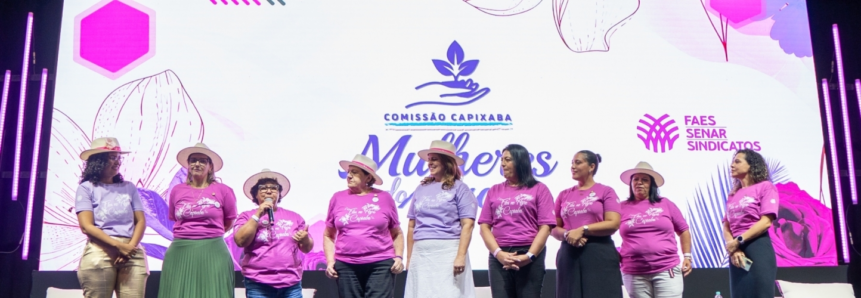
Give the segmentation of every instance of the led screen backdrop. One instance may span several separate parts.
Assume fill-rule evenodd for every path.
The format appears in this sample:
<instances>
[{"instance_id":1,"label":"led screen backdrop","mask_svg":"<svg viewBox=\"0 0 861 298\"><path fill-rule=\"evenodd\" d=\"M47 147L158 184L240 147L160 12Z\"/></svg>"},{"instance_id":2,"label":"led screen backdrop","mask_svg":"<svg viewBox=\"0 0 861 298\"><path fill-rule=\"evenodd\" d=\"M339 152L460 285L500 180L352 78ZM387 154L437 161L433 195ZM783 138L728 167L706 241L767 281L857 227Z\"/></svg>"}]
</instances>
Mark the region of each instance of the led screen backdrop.
<instances>
[{"instance_id":1,"label":"led screen backdrop","mask_svg":"<svg viewBox=\"0 0 861 298\"><path fill-rule=\"evenodd\" d=\"M823 154L823 142L805 2L800 0L586 1L419 0L409 1L287 1L259 0L106 1L66 1L63 15L41 252L41 270L75 270L86 239L77 226L73 197L83 165L77 156L96 137L115 136L129 153L120 172L139 187L146 209L148 227L143 241L151 269L161 269L163 254L173 238L166 201L170 188L185 179L186 172L175 162L178 149L204 141L226 160L217 176L236 191L240 211L256 208L240 191L244 179L266 167L287 174L293 187L281 205L303 215L317 244L303 261L307 269L326 267L322 250L323 222L331 194L347 187L337 162L362 152L379 162L384 189L397 199L403 230L412 193L428 169L415 153L437 139L452 141L465 161L465 180L482 204L488 187L501 182L499 151L511 142L524 145L533 155L534 174L556 194L574 184L569 169L574 152L588 148L604 157L595 180L610 186L624 199L629 193L618 174L646 160L667 178L660 192L681 208L693 230L695 267L726 267L720 230L726 196L732 184L727 170L735 149L754 148L767 157L773 181L780 191L780 215L771 231L780 266L836 265L836 252ZM487 252L476 230L470 249L473 268L485 270ZM547 265L552 269L559 242L549 239ZM232 231L224 236L237 258L241 251L232 244Z\"/></svg>"}]
</instances>

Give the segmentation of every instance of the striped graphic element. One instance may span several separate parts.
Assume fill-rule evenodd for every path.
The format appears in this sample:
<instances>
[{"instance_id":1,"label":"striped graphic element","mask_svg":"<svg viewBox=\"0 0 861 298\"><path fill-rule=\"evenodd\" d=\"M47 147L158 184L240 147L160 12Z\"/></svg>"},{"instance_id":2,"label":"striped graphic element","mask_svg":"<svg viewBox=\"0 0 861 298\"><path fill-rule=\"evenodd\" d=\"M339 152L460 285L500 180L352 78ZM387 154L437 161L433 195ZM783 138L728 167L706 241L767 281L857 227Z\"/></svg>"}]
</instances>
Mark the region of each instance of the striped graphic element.
<instances>
[{"instance_id":1,"label":"striped graphic element","mask_svg":"<svg viewBox=\"0 0 861 298\"><path fill-rule=\"evenodd\" d=\"M250 6L252 2L258 6L262 5L261 4L260 0L251 0L251 2L248 0L241 0L240 4L240 0L210 0L210 2L214 5L220 5L218 4L229 5L241 5L241 3L245 3L243 5ZM284 0L277 0L277 2L284 6L287 4ZM274 6L275 5L275 1L271 0L267 0L267 2Z\"/></svg>"}]
</instances>

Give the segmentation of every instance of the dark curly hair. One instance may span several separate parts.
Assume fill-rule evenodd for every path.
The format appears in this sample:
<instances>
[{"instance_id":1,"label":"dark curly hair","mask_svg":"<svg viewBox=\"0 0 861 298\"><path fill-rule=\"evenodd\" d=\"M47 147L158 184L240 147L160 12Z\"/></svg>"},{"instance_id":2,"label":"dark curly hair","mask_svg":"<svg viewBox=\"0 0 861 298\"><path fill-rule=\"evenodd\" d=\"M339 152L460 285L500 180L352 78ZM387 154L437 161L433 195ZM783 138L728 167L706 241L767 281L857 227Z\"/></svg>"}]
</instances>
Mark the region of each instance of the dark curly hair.
<instances>
[{"instance_id":1,"label":"dark curly hair","mask_svg":"<svg viewBox=\"0 0 861 298\"><path fill-rule=\"evenodd\" d=\"M81 175L81 179L79 184L89 181L95 185L101 183L102 174L109 161L109 156L110 152L99 153L90 155L86 161L85 168ZM113 183L119 183L124 181L122 175L119 173L112 178Z\"/></svg>"},{"instance_id":2,"label":"dark curly hair","mask_svg":"<svg viewBox=\"0 0 861 298\"><path fill-rule=\"evenodd\" d=\"M744 160L749 164L750 168L747 175L751 177L752 185L765 181L769 181L770 179L769 170L764 158L756 151L749 149L742 149L737 151L734 155L740 154L744 154ZM732 195L742 187L740 179L734 179L734 185Z\"/></svg>"},{"instance_id":3,"label":"dark curly hair","mask_svg":"<svg viewBox=\"0 0 861 298\"><path fill-rule=\"evenodd\" d=\"M276 203L280 203L281 199L280 195L283 188L277 180L273 178L260 178L256 184L251 188L250 193L252 196L252 200L254 204L260 205L257 199L257 195L259 190L259 185L264 185L270 183L276 184L279 198Z\"/></svg>"}]
</instances>

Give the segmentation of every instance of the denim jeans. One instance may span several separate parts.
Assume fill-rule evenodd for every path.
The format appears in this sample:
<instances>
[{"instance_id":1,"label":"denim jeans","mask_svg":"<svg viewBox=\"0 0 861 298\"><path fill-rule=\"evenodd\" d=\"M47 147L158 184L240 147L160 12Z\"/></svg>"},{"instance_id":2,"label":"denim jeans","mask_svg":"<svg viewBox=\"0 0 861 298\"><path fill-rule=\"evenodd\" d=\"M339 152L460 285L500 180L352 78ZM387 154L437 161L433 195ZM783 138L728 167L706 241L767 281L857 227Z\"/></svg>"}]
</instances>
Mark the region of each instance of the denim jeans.
<instances>
[{"instance_id":1,"label":"denim jeans","mask_svg":"<svg viewBox=\"0 0 861 298\"><path fill-rule=\"evenodd\" d=\"M255 282L246 278L244 281L246 292L246 298L302 298L302 289L301 282L293 286L285 288L277 288L264 284Z\"/></svg>"}]
</instances>

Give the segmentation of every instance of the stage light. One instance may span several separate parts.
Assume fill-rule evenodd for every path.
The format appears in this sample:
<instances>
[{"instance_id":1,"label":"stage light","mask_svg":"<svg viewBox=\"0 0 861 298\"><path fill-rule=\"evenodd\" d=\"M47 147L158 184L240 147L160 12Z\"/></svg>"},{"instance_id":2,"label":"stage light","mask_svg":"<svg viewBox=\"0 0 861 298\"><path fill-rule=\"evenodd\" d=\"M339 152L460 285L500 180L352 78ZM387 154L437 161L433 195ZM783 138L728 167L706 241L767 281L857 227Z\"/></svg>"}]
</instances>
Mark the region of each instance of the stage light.
<instances>
[{"instance_id":1,"label":"stage light","mask_svg":"<svg viewBox=\"0 0 861 298\"><path fill-rule=\"evenodd\" d=\"M822 79L822 86L828 130L829 145L830 158L832 166L832 174L834 178L834 184L838 213L842 252L844 262L848 263L849 259L848 240L844 215L844 207L841 186L839 164L837 156L835 130L834 130L832 110L830 100L829 88L827 79Z\"/></svg>"},{"instance_id":2,"label":"stage light","mask_svg":"<svg viewBox=\"0 0 861 298\"><path fill-rule=\"evenodd\" d=\"M852 200L853 205L857 205L857 191L854 164L853 151L851 147L852 143L849 119L845 81L843 69L842 52L840 41L839 32L837 24L833 24L832 28L836 57L841 105L842 109L842 116L847 158L851 200Z\"/></svg>"},{"instance_id":3,"label":"stage light","mask_svg":"<svg viewBox=\"0 0 861 298\"><path fill-rule=\"evenodd\" d=\"M6 111L7 110L8 96L9 89L11 77L11 70L6 70L4 77L3 87L2 92L2 96L0 99L3 102L0 102L0 153L2 153L2 145L4 128Z\"/></svg>"},{"instance_id":4,"label":"stage light","mask_svg":"<svg viewBox=\"0 0 861 298\"><path fill-rule=\"evenodd\" d=\"M15 151L12 182L12 200L17 201L20 173L21 146L22 144L24 120L24 115L26 103L26 91L28 76L29 58L33 18L33 14L31 11L28 15L25 38L24 48L23 63L21 77L21 85L19 101L18 120L17 125Z\"/></svg>"},{"instance_id":5,"label":"stage light","mask_svg":"<svg viewBox=\"0 0 861 298\"><path fill-rule=\"evenodd\" d=\"M36 187L38 175L38 167L43 117L46 88L48 76L48 70L44 67L42 72L38 106L37 113L37 119L35 131L35 136L33 148L33 154L31 166L28 194L28 201L26 210L24 236L22 251L22 260L28 260L31 229L33 208Z\"/></svg>"}]
</instances>

